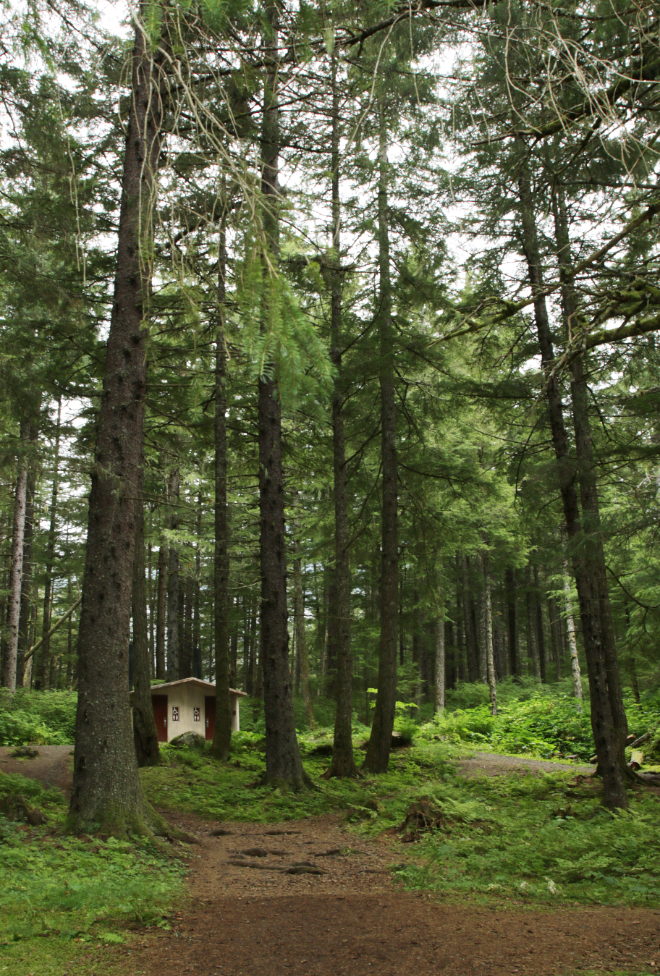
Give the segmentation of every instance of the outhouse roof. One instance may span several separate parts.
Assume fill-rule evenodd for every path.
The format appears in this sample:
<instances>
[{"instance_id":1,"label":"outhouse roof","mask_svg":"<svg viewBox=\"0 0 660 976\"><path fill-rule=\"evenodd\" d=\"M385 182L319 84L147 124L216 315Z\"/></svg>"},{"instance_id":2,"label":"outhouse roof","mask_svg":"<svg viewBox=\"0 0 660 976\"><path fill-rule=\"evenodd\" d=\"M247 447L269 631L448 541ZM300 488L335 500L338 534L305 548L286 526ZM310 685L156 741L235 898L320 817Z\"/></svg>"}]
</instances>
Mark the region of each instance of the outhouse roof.
<instances>
[{"instance_id":1,"label":"outhouse roof","mask_svg":"<svg viewBox=\"0 0 660 976\"><path fill-rule=\"evenodd\" d=\"M193 677L189 677L170 682L155 684L151 686L151 694L159 693L161 689L167 689L177 687L186 684L194 684L210 690L215 690L215 684L204 680ZM245 697L247 693L230 688L230 694Z\"/></svg>"}]
</instances>

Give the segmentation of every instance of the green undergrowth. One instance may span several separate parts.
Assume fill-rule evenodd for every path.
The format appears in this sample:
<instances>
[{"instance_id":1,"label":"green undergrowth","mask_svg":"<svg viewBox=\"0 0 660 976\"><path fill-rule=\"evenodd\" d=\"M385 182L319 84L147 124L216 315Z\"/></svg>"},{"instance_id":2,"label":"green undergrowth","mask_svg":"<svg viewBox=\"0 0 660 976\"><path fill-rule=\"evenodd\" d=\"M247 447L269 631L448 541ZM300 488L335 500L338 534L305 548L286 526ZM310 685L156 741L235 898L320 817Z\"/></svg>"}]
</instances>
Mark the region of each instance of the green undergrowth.
<instances>
[{"instance_id":1,"label":"green undergrowth","mask_svg":"<svg viewBox=\"0 0 660 976\"><path fill-rule=\"evenodd\" d=\"M186 899L183 877L187 867L180 859L164 855L140 837L129 843L109 838L67 836L61 831L67 806L63 794L19 775L1 775L0 780L0 807L15 795L23 798L32 810L40 810L48 821L38 828L0 815L0 975L4 965L13 976L57 974L65 972L69 963L69 972L104 972L112 961L105 950L131 940L131 928L169 927L168 915ZM85 960L94 957L94 965L87 969Z\"/></svg>"},{"instance_id":2,"label":"green undergrowth","mask_svg":"<svg viewBox=\"0 0 660 976\"><path fill-rule=\"evenodd\" d=\"M409 888L525 902L660 906L660 797L642 790L632 794L630 811L612 814L600 805L600 783L580 777L558 765L556 773L467 778L460 775L456 764L462 750L447 742L425 742L392 753L389 773L346 782L321 778L329 760L312 754L324 735L301 736L305 766L316 787L312 791L289 792L260 785L265 766L260 740L251 732L235 735L231 762L223 766L205 753L168 747L163 750L163 766L143 770L143 784L155 805L191 811L209 820L273 822L339 811L359 831L371 834L390 833L394 839L393 858L395 875ZM412 831L404 826L409 811L420 805L433 812L431 829ZM396 866L398 850L413 855Z\"/></svg>"},{"instance_id":3,"label":"green undergrowth","mask_svg":"<svg viewBox=\"0 0 660 976\"><path fill-rule=\"evenodd\" d=\"M72 691L33 691L26 689L19 689L12 695L5 689L0 689L0 746L6 746L30 744L46 744L51 745L72 744L74 740L77 693Z\"/></svg>"}]
</instances>

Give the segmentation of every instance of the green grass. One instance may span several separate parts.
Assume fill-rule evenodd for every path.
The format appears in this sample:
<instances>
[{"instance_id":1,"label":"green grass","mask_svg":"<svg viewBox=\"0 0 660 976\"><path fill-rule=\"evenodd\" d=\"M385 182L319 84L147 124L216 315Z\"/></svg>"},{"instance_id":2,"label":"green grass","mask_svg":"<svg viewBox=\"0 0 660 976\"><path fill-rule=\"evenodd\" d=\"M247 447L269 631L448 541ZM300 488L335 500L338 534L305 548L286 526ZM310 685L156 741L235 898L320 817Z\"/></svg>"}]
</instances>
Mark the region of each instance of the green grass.
<instances>
[{"instance_id":1,"label":"green grass","mask_svg":"<svg viewBox=\"0 0 660 976\"><path fill-rule=\"evenodd\" d=\"M0 776L0 802L17 793L48 816L48 824L37 828L0 816L0 976L6 970L14 976L58 976L66 971L103 973L112 962L108 949L131 940L130 926L168 927L167 915L187 898L183 878L187 866L179 859L168 857L143 840L131 843L87 837L69 837L60 832L67 804L59 791L46 789L38 783L18 775ZM85 958L95 960L90 970L82 969Z\"/></svg>"}]
</instances>

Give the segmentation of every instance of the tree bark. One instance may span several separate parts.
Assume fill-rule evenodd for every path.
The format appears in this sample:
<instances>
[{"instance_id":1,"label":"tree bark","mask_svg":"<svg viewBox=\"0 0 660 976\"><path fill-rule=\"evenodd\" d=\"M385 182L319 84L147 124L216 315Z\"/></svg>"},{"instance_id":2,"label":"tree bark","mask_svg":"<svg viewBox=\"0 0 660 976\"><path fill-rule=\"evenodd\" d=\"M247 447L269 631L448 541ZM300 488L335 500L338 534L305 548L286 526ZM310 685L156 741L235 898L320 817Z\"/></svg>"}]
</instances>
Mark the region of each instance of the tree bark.
<instances>
[{"instance_id":1,"label":"tree bark","mask_svg":"<svg viewBox=\"0 0 660 976\"><path fill-rule=\"evenodd\" d=\"M264 707L266 731L266 781L299 788L309 782L303 769L296 734L288 646L285 533L281 403L274 378L271 371L261 376L258 383L260 541L261 598L261 664L263 675ZM279 254L279 110L278 87L279 59L279 5L270 0L265 7L264 54L266 69L261 147L262 171L263 223L271 261L277 262ZM272 273L264 260L263 276Z\"/></svg>"},{"instance_id":2,"label":"tree bark","mask_svg":"<svg viewBox=\"0 0 660 976\"><path fill-rule=\"evenodd\" d=\"M180 637L179 628L180 578L180 569L179 550L177 545L170 543L168 557L167 590L167 678L168 682L178 680L180 676ZM168 488L168 496L172 509L170 520L170 527L172 531L177 531L179 524L179 512L178 508L180 488L180 476L178 467L174 467L170 473Z\"/></svg>"},{"instance_id":3,"label":"tree bark","mask_svg":"<svg viewBox=\"0 0 660 976\"><path fill-rule=\"evenodd\" d=\"M78 830L125 835L128 828L143 832L148 814L141 789L133 741L127 682L132 580L138 476L143 463L146 374L146 331L144 326L151 281L150 257L153 237L152 213L160 146L161 103L157 61L141 19L142 3L136 20L132 67L132 88L123 172L115 285L96 444L96 459L92 477L82 604L79 628L78 699L70 825Z\"/></svg>"},{"instance_id":4,"label":"tree bark","mask_svg":"<svg viewBox=\"0 0 660 976\"><path fill-rule=\"evenodd\" d=\"M7 620L7 638L3 663L2 684L12 693L16 691L17 659L24 550L24 540L26 513L26 503L28 468L28 462L25 452L25 446L29 440L29 430L27 422L21 422L20 441L13 515L13 526Z\"/></svg>"},{"instance_id":5,"label":"tree bark","mask_svg":"<svg viewBox=\"0 0 660 976\"><path fill-rule=\"evenodd\" d=\"M515 568L508 567L505 572L505 584L507 611L507 624L509 659L509 670L512 677L518 677L520 673L519 638L517 599L517 576Z\"/></svg>"},{"instance_id":6,"label":"tree bark","mask_svg":"<svg viewBox=\"0 0 660 976\"><path fill-rule=\"evenodd\" d=\"M491 586L487 554L482 554L481 558L484 583L485 625L485 633L487 668L487 678L492 716L497 716L497 702L496 679L494 656L493 627L491 593Z\"/></svg>"},{"instance_id":7,"label":"tree bark","mask_svg":"<svg viewBox=\"0 0 660 976\"><path fill-rule=\"evenodd\" d=\"M558 377L554 373L554 352L545 298L542 293L543 280L533 201L528 171L524 163L519 176L521 228L523 249L527 261L530 283L534 298L534 314L545 381L550 426L557 465L566 527L572 550L572 559L578 592L584 642L588 668L591 704L591 720L598 761L604 782L604 804L611 808L628 808L622 760L622 744L614 722L608 688L608 673L601 624L601 610L596 584L576 543L581 534L577 494L575 487L576 470L570 458Z\"/></svg>"},{"instance_id":8,"label":"tree bark","mask_svg":"<svg viewBox=\"0 0 660 976\"><path fill-rule=\"evenodd\" d=\"M342 282L341 257L340 145L339 92L337 80L337 57L333 50L331 68L332 103L331 165L332 239L332 254L333 266L330 274L331 296L331 320L330 357L336 371L332 399L334 523L336 600L337 625L335 634L336 646L331 653L336 663L336 706L332 762L328 773L328 777L353 777L357 775L352 743L352 657L350 619L351 607L350 564L347 475L345 451L344 405L346 379L342 367Z\"/></svg>"},{"instance_id":9,"label":"tree bark","mask_svg":"<svg viewBox=\"0 0 660 976\"><path fill-rule=\"evenodd\" d=\"M378 217L379 274L380 284L378 319L380 355L379 379L381 398L382 537L381 548L380 639L379 652L378 685L374 717L363 768L373 773L387 772L395 716L397 671L398 587L398 537L397 508L398 502L394 368L394 340L392 318L392 299L389 237L387 132L384 100L381 96L379 103L379 162Z\"/></svg>"},{"instance_id":10,"label":"tree bark","mask_svg":"<svg viewBox=\"0 0 660 976\"><path fill-rule=\"evenodd\" d=\"M571 397L577 460L577 467L582 513L582 545L585 570L589 575L596 592L600 613L601 646L605 662L608 694L621 767L625 770L624 748L628 729L618 664L608 585L600 517L597 479L590 428L588 390L583 356L576 356L571 363ZM560 270L562 307L567 337L576 326L579 312L572 274L572 260L564 188L559 186L553 196L556 238Z\"/></svg>"},{"instance_id":11,"label":"tree bark","mask_svg":"<svg viewBox=\"0 0 660 976\"><path fill-rule=\"evenodd\" d=\"M144 512L142 496L142 475L140 475L135 517L135 549L133 563L132 599L133 633L133 737L138 767L157 765L159 760L159 747L150 688L150 676L145 568Z\"/></svg>"},{"instance_id":12,"label":"tree bark","mask_svg":"<svg viewBox=\"0 0 660 976\"><path fill-rule=\"evenodd\" d=\"M26 655L30 645L30 628L33 602L34 576L32 560L32 549L33 545L37 467L35 458L31 456L28 462L28 470L26 492L25 524L23 546L23 566L21 586L19 625L17 652L16 687L23 687ZM29 426L29 440L33 454L37 446L38 428L38 421L33 418Z\"/></svg>"},{"instance_id":13,"label":"tree bark","mask_svg":"<svg viewBox=\"0 0 660 976\"><path fill-rule=\"evenodd\" d=\"M299 524L294 524L295 535L294 544L294 605L296 650L300 668L300 677L307 727L314 728L316 723L310 686L308 652L307 651L304 600L304 592L302 576L301 546L299 535ZM297 493L294 493L294 509L298 504Z\"/></svg>"},{"instance_id":14,"label":"tree bark","mask_svg":"<svg viewBox=\"0 0 660 976\"><path fill-rule=\"evenodd\" d=\"M163 681L166 675L165 664L166 609L167 605L168 565L168 548L161 539L158 558L158 571L156 617L156 678Z\"/></svg>"},{"instance_id":15,"label":"tree bark","mask_svg":"<svg viewBox=\"0 0 660 976\"><path fill-rule=\"evenodd\" d=\"M564 598L566 621L567 638L569 647L574 690L574 697L581 701L583 696L582 690L580 665L579 661L571 596L571 589L568 563L567 560L564 564L563 578Z\"/></svg>"},{"instance_id":16,"label":"tree bark","mask_svg":"<svg viewBox=\"0 0 660 976\"><path fill-rule=\"evenodd\" d=\"M219 238L215 386L214 442L215 456L215 490L214 513L215 536L214 547L214 626L215 648L216 714L212 753L222 761L228 761L231 743L231 718L228 613L229 573L229 533L227 495L226 376L226 344L225 325L226 289L226 199L223 199Z\"/></svg>"}]
</instances>

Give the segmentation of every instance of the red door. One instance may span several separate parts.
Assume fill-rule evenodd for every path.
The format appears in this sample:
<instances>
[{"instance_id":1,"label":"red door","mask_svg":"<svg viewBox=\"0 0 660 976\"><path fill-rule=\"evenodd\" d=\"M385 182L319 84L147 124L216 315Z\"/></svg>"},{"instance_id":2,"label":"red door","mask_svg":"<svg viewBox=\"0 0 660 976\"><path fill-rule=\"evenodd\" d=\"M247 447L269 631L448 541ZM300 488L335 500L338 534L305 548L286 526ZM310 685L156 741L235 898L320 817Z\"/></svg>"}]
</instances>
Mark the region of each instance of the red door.
<instances>
[{"instance_id":1,"label":"red door","mask_svg":"<svg viewBox=\"0 0 660 976\"><path fill-rule=\"evenodd\" d=\"M152 695L153 712L157 731L158 742L168 742L167 714L168 704L168 695Z\"/></svg>"},{"instance_id":2,"label":"red door","mask_svg":"<svg viewBox=\"0 0 660 976\"><path fill-rule=\"evenodd\" d=\"M216 708L216 700L215 696L205 696L205 738L208 740L212 740L214 735Z\"/></svg>"}]
</instances>

